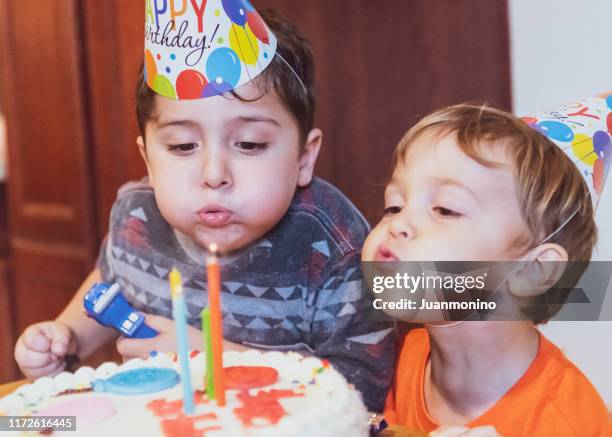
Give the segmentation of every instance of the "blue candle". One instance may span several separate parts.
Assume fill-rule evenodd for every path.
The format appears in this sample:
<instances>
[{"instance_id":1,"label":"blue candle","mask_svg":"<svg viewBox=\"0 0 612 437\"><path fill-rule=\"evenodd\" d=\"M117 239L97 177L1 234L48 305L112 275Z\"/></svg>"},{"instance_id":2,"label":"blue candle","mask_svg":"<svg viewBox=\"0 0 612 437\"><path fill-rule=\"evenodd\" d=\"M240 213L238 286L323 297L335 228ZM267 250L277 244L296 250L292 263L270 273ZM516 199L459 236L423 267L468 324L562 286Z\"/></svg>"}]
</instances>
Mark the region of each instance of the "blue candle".
<instances>
[{"instance_id":1,"label":"blue candle","mask_svg":"<svg viewBox=\"0 0 612 437\"><path fill-rule=\"evenodd\" d=\"M195 409L193 392L191 382L191 378L189 362L189 355L187 325L186 306L182 290L182 283L180 274L177 270L173 268L170 274L170 282L173 304L172 308L173 318L175 322L177 331L178 355L181 371L181 381L183 389L183 410L186 416L193 414Z\"/></svg>"}]
</instances>

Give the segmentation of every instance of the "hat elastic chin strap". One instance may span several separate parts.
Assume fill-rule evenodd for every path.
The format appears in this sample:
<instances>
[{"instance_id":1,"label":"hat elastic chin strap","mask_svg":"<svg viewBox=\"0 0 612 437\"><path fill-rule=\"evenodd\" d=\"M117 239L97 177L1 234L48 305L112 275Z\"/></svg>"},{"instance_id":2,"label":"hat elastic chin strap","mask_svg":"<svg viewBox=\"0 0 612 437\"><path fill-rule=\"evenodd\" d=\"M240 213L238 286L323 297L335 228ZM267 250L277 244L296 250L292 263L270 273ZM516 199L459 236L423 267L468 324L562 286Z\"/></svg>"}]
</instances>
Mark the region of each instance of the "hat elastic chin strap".
<instances>
[{"instance_id":1,"label":"hat elastic chin strap","mask_svg":"<svg viewBox=\"0 0 612 437\"><path fill-rule=\"evenodd\" d=\"M289 69L291 71L302 87L306 95L308 93L307 89L302 80L295 70L294 69L280 54L277 49L275 54Z\"/></svg>"},{"instance_id":2,"label":"hat elastic chin strap","mask_svg":"<svg viewBox=\"0 0 612 437\"><path fill-rule=\"evenodd\" d=\"M548 241L563 229L579 211L581 207L577 207L573 212L558 228L538 243L536 246L538 246ZM527 256L520 260L520 261L506 276L493 291L494 294L509 278L513 273L525 263ZM425 323L425 326L432 328L447 328L455 326L467 321L467 319L463 320L457 321L451 323L436 325L438 324L433 324Z\"/></svg>"}]
</instances>

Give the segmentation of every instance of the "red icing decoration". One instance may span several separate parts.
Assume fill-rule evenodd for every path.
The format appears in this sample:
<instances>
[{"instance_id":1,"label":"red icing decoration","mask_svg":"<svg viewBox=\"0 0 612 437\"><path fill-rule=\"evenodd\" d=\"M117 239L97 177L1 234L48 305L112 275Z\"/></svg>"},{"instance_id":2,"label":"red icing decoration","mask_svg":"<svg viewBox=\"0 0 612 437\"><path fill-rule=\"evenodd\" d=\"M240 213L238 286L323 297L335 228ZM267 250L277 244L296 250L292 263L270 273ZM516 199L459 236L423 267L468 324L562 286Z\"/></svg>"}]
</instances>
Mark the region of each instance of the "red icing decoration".
<instances>
[{"instance_id":1,"label":"red icing decoration","mask_svg":"<svg viewBox=\"0 0 612 437\"><path fill-rule=\"evenodd\" d=\"M184 416L179 418L162 420L161 425L162 430L167 437L183 437L200 436L204 437L208 431L213 431L220 430L221 426L213 426L197 429L194 426L194 421L198 418L186 417Z\"/></svg>"},{"instance_id":2,"label":"red icing decoration","mask_svg":"<svg viewBox=\"0 0 612 437\"><path fill-rule=\"evenodd\" d=\"M200 352L200 351L193 350L194 351L191 351L189 356L191 357L189 358L193 358L197 356Z\"/></svg>"},{"instance_id":3,"label":"red icing decoration","mask_svg":"<svg viewBox=\"0 0 612 437\"><path fill-rule=\"evenodd\" d=\"M182 409L183 400L169 401L162 399L157 399L147 403L147 408L153 412L156 416L163 418L161 422L161 427L164 433L167 437L192 436L204 437L207 431L220 430L221 426L214 426L203 428L195 428L195 422L203 420L218 420L218 416L214 413L208 413L195 416L184 416ZM198 404L209 402L203 398L201 394L196 393L195 398L195 403Z\"/></svg>"},{"instance_id":4,"label":"red icing decoration","mask_svg":"<svg viewBox=\"0 0 612 437\"><path fill-rule=\"evenodd\" d=\"M170 401L163 399L157 399L152 401L147 404L147 408L153 412L157 416L163 416L180 413L182 408L182 400Z\"/></svg>"},{"instance_id":5,"label":"red icing decoration","mask_svg":"<svg viewBox=\"0 0 612 437\"><path fill-rule=\"evenodd\" d=\"M170 419L161 421L161 427L164 435L169 436L181 436L192 435L194 430L192 421L184 418L180 418L178 419Z\"/></svg>"},{"instance_id":6,"label":"red icing decoration","mask_svg":"<svg viewBox=\"0 0 612 437\"><path fill-rule=\"evenodd\" d=\"M246 389L274 384L278 379L278 372L273 368L261 366L232 366L224 369L227 388L243 390L237 395L238 400L242 402L242 406L234 409L236 415L245 426L257 426L252 423L256 419L262 419L271 424L276 424L286 413L277 399L288 397L299 397L305 395L291 390L277 390L261 391L254 396L250 395ZM157 399L147 403L147 408L156 416L162 418L161 425L163 432L167 437L192 436L205 436L208 431L221 430L221 426L212 426L199 429L195 429L195 422L202 420L217 420L218 416L214 413L209 413L196 416L185 416L182 410L183 404L182 400L169 401L165 399ZM195 403L200 404L209 402L200 391L194 394Z\"/></svg>"},{"instance_id":7,"label":"red icing decoration","mask_svg":"<svg viewBox=\"0 0 612 437\"><path fill-rule=\"evenodd\" d=\"M265 386L273 384L278 380L278 373L276 369L270 367L258 366L233 366L224 368L224 372L226 381L226 389L246 389Z\"/></svg>"},{"instance_id":8,"label":"red icing decoration","mask_svg":"<svg viewBox=\"0 0 612 437\"><path fill-rule=\"evenodd\" d=\"M168 401L165 399L156 399L147 403L147 407L155 416L162 417L171 415L182 414L183 402L182 400ZM194 403L197 405L209 402L203 396L201 392L194 394Z\"/></svg>"},{"instance_id":9,"label":"red icing decoration","mask_svg":"<svg viewBox=\"0 0 612 437\"><path fill-rule=\"evenodd\" d=\"M264 419L270 424L276 424L286 413L278 401L278 399L288 397L300 397L305 395L302 393L297 393L292 390L279 390L273 389L268 391L261 391L255 396L250 395L246 390L238 394L237 398L243 403L242 407L238 407L234 409L234 413L242 422L246 426L253 426L253 419Z\"/></svg>"}]
</instances>

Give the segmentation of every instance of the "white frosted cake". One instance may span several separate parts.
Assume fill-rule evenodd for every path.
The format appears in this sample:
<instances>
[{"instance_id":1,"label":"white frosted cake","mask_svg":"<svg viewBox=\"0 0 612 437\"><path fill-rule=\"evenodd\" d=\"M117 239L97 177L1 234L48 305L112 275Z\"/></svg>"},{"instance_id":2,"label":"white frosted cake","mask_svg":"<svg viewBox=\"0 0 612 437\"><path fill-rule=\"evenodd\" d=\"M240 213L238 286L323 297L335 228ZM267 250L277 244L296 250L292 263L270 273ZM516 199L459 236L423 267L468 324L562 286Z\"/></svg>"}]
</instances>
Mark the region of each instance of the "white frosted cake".
<instances>
[{"instance_id":1,"label":"white frosted cake","mask_svg":"<svg viewBox=\"0 0 612 437\"><path fill-rule=\"evenodd\" d=\"M223 357L227 386L225 407L218 407L215 401L209 401L203 393L205 360L203 353L193 352L190 359L191 376L195 389L195 414L186 417L182 411L182 388L180 383L145 394L136 393L144 386L157 384L162 388L164 377L180 370L174 354L158 354L145 360L135 359L119 365L110 362L104 363L97 368L83 367L72 373L64 372L52 378L44 377L21 387L15 392L0 400L0 415L76 416L76 435L99 436L125 435L168 436L318 436L368 436L367 413L359 394L337 371L320 359L291 353L247 351L243 352L225 352ZM112 389L114 383L124 383L128 380L126 392L134 388L135 393L119 394Z\"/></svg>"}]
</instances>

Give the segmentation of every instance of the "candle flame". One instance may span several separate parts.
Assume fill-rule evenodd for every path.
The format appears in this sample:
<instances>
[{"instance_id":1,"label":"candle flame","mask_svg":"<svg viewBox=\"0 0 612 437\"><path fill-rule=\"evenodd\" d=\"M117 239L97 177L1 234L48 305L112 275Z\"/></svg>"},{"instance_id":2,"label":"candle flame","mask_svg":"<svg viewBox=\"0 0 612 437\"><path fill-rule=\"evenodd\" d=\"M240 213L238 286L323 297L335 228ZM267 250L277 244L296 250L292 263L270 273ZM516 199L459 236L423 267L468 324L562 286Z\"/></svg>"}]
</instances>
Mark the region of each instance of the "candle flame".
<instances>
[{"instance_id":1,"label":"candle flame","mask_svg":"<svg viewBox=\"0 0 612 437\"><path fill-rule=\"evenodd\" d=\"M209 246L209 253L210 251L213 255L217 253L218 249L218 247L216 243L211 243Z\"/></svg>"},{"instance_id":2,"label":"candle flame","mask_svg":"<svg viewBox=\"0 0 612 437\"><path fill-rule=\"evenodd\" d=\"M172 298L175 298L182 294L182 281L180 272L175 268L173 268L169 276L171 291Z\"/></svg>"}]
</instances>

